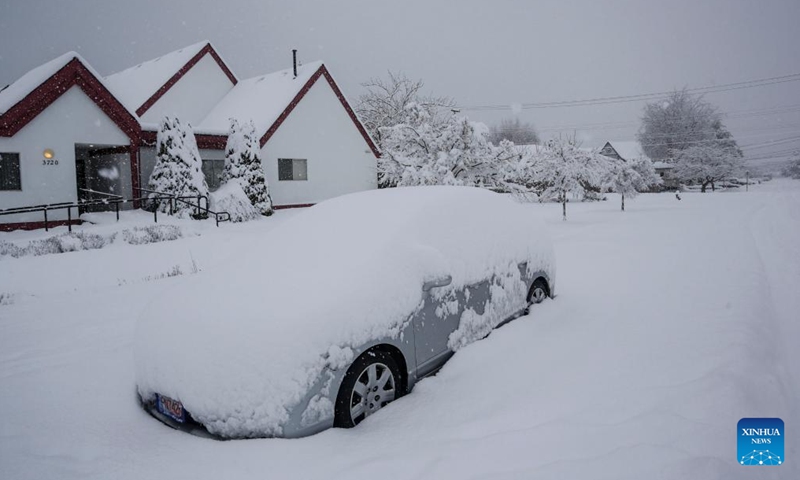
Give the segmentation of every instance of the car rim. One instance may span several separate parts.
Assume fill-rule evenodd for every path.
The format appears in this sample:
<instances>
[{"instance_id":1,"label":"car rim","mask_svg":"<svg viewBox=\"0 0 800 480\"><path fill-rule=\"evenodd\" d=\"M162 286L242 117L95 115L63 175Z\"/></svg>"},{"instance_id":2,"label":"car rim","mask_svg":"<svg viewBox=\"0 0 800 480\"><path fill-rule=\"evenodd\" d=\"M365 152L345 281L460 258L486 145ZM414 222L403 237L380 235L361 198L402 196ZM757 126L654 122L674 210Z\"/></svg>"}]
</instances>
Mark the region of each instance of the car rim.
<instances>
[{"instance_id":1,"label":"car rim","mask_svg":"<svg viewBox=\"0 0 800 480\"><path fill-rule=\"evenodd\" d=\"M351 420L355 424L377 411L395 398L395 379L390 369L382 363L373 363L365 368L358 377L351 393L350 410Z\"/></svg>"},{"instance_id":2,"label":"car rim","mask_svg":"<svg viewBox=\"0 0 800 480\"><path fill-rule=\"evenodd\" d=\"M546 297L546 293L542 287L535 287L532 293L531 299L531 303L536 304L543 302Z\"/></svg>"}]
</instances>

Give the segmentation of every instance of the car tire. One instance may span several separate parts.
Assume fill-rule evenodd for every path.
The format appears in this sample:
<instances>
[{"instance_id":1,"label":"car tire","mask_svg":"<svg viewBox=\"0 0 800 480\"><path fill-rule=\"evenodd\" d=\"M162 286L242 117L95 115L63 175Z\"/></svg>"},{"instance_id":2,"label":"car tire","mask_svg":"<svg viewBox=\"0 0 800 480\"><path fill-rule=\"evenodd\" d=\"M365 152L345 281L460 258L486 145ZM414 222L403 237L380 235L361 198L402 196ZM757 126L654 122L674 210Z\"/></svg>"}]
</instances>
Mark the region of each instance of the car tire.
<instances>
[{"instance_id":1,"label":"car tire","mask_svg":"<svg viewBox=\"0 0 800 480\"><path fill-rule=\"evenodd\" d=\"M397 398L402 395L400 370L395 361L389 353L380 350L365 352L352 364L345 375L338 392L335 409L334 427L349 428L353 427Z\"/></svg>"},{"instance_id":2,"label":"car tire","mask_svg":"<svg viewBox=\"0 0 800 480\"><path fill-rule=\"evenodd\" d=\"M549 289L546 281L542 278L537 278L533 283L528 293L527 302L526 314L529 313L531 306L542 302L549 297Z\"/></svg>"}]
</instances>

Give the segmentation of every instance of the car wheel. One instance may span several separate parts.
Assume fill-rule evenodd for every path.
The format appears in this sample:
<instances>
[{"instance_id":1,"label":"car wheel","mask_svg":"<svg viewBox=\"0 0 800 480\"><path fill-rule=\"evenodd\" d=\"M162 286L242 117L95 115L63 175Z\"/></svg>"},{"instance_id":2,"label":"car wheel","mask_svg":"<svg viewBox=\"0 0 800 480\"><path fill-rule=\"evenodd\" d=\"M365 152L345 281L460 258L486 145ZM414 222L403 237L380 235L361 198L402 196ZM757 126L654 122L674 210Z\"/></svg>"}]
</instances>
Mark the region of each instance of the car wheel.
<instances>
[{"instance_id":1,"label":"car wheel","mask_svg":"<svg viewBox=\"0 0 800 480\"><path fill-rule=\"evenodd\" d=\"M549 292L546 281L541 278L537 278L532 285L528 295L528 306L526 309L526 313L529 313L529 310L532 305L541 303L549 296Z\"/></svg>"},{"instance_id":2,"label":"car wheel","mask_svg":"<svg viewBox=\"0 0 800 480\"><path fill-rule=\"evenodd\" d=\"M337 427L349 428L356 425L400 396L400 371L396 363L389 353L378 351L369 351L358 358L347 371L343 380L337 397L334 422Z\"/></svg>"}]
</instances>

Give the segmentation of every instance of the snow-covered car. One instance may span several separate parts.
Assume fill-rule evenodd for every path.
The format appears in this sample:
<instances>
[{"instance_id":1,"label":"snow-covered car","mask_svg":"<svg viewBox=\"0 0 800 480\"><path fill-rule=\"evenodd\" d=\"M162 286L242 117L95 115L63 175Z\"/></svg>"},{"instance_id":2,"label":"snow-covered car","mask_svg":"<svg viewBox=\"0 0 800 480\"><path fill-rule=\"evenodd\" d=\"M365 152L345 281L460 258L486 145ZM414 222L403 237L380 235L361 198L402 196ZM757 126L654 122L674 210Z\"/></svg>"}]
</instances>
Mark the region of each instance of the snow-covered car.
<instances>
[{"instance_id":1,"label":"snow-covered car","mask_svg":"<svg viewBox=\"0 0 800 480\"><path fill-rule=\"evenodd\" d=\"M148 412L170 426L197 434L226 438L259 437L302 437L332 427L351 427L407 392L422 378L435 372L459 349L488 335L494 328L527 312L531 305L553 295L555 276L552 246L543 224L526 209L506 196L475 188L457 187L412 187L362 192L324 201L278 226L250 252L240 252L226 265L183 279L148 306L138 322L136 337L136 378L139 400Z\"/></svg>"}]
</instances>

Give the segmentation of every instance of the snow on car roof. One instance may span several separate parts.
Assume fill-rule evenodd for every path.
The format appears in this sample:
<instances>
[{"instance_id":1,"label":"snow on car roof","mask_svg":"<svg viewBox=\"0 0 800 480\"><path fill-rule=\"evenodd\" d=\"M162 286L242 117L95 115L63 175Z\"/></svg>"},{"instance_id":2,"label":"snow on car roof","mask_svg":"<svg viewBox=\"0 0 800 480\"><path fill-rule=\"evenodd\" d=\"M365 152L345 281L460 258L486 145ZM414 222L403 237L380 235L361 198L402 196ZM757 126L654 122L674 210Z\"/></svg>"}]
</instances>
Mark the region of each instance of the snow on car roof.
<instances>
[{"instance_id":1,"label":"snow on car roof","mask_svg":"<svg viewBox=\"0 0 800 480\"><path fill-rule=\"evenodd\" d=\"M135 66L107 76L105 80L114 95L129 109L134 111L140 107L154 94L173 76L208 44L208 41L203 41L169 53L152 60L144 62Z\"/></svg>"},{"instance_id":2,"label":"snow on car roof","mask_svg":"<svg viewBox=\"0 0 800 480\"><path fill-rule=\"evenodd\" d=\"M279 435L293 405L298 402L327 365L341 369L354 359L352 350L370 341L398 336L404 323L423 299L423 281L451 274L454 289L516 269L522 260L550 270L553 261L550 244L542 223L510 198L481 189L462 187L412 187L362 192L325 201L290 220L257 242L246 261L228 264L186 279L151 304L140 320L137 331L137 385L144 397L157 392L181 400L189 411L215 433L225 436Z\"/></svg>"},{"instance_id":3,"label":"snow on car roof","mask_svg":"<svg viewBox=\"0 0 800 480\"><path fill-rule=\"evenodd\" d=\"M230 118L236 118L245 121L253 119L258 135L263 135L271 126L316 71L324 64L320 60L298 66L298 76L294 77L292 68L282 70L277 72L239 81L198 125L198 130L205 131L227 131L230 126Z\"/></svg>"}]
</instances>

